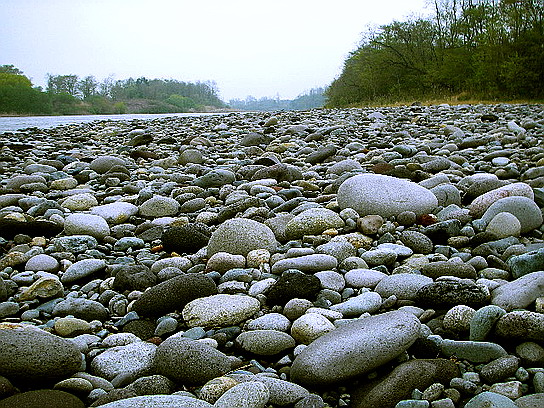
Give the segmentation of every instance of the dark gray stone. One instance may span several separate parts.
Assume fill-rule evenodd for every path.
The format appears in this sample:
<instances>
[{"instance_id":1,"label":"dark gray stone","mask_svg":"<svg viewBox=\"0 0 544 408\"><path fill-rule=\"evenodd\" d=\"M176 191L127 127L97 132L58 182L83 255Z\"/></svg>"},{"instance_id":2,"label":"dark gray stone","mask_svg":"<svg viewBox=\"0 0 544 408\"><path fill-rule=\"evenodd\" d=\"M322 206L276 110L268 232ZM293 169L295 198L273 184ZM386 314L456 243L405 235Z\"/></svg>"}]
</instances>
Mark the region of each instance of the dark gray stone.
<instances>
[{"instance_id":1,"label":"dark gray stone","mask_svg":"<svg viewBox=\"0 0 544 408\"><path fill-rule=\"evenodd\" d=\"M425 286L419 289L416 294L415 300L417 305L423 307L443 308L443 309L462 304L475 308L483 306L488 303L489 293L481 287L470 283L454 281L438 281Z\"/></svg>"},{"instance_id":2,"label":"dark gray stone","mask_svg":"<svg viewBox=\"0 0 544 408\"><path fill-rule=\"evenodd\" d=\"M41 390L29 391L14 395L10 397L0 401L0 408L42 408L46 407L57 408L85 408L85 404L77 397L70 393L58 390L43 389Z\"/></svg>"},{"instance_id":3,"label":"dark gray stone","mask_svg":"<svg viewBox=\"0 0 544 408\"><path fill-rule=\"evenodd\" d=\"M378 408L394 407L399 401L410 398L413 390L416 389L423 390L435 383L439 383L448 385L451 379L460 375L458 367L453 361L445 359L416 359L405 362L399 365L388 375L373 382L364 382L352 390L352 403L353 408L365 408L369 407Z\"/></svg>"},{"instance_id":4,"label":"dark gray stone","mask_svg":"<svg viewBox=\"0 0 544 408\"><path fill-rule=\"evenodd\" d=\"M7 324L0 328L0 366L0 374L9 379L31 384L35 381L41 382L66 378L78 371L81 366L81 354L75 344L67 340L34 327L17 324Z\"/></svg>"},{"instance_id":5,"label":"dark gray stone","mask_svg":"<svg viewBox=\"0 0 544 408\"><path fill-rule=\"evenodd\" d=\"M207 345L184 337L170 337L159 345L155 358L155 366L157 371L161 374L180 384L202 384L214 378L221 376L230 371L233 367L233 359L218 350Z\"/></svg>"},{"instance_id":6,"label":"dark gray stone","mask_svg":"<svg viewBox=\"0 0 544 408\"><path fill-rule=\"evenodd\" d=\"M269 291L267 294L267 303L274 305L285 305L290 299L297 298L314 300L321 289L321 283L319 279L313 275L309 275L297 270L286 270L280 277Z\"/></svg>"},{"instance_id":7,"label":"dark gray stone","mask_svg":"<svg viewBox=\"0 0 544 408\"><path fill-rule=\"evenodd\" d=\"M99 302L83 298L74 298L70 297L56 304L53 310L53 316L62 316L73 315L74 317L89 321L95 320L104 321L108 319L109 313L107 309Z\"/></svg>"},{"instance_id":8,"label":"dark gray stone","mask_svg":"<svg viewBox=\"0 0 544 408\"><path fill-rule=\"evenodd\" d=\"M113 283L112 288L117 291L131 291L135 290L140 291L144 291L149 287L156 285L157 277L147 266L141 265L127 265L119 269L116 274Z\"/></svg>"},{"instance_id":9,"label":"dark gray stone","mask_svg":"<svg viewBox=\"0 0 544 408\"><path fill-rule=\"evenodd\" d=\"M323 335L315 340L296 357L291 367L291 380L297 383L314 387L322 385L343 384L347 381L369 372L394 359L411 346L419 335L420 322L414 315L398 311L394 311L347 322L336 329Z\"/></svg>"},{"instance_id":10,"label":"dark gray stone","mask_svg":"<svg viewBox=\"0 0 544 408\"><path fill-rule=\"evenodd\" d=\"M180 226L175 226L168 229L162 234L161 240L163 245L163 249L168 252L175 252L180 254L187 253L192 253L197 251L208 244L211 234L210 229L205 224L197 223Z\"/></svg>"},{"instance_id":11,"label":"dark gray stone","mask_svg":"<svg viewBox=\"0 0 544 408\"><path fill-rule=\"evenodd\" d=\"M212 279L204 275L191 273L177 276L161 283L144 292L134 303L132 309L137 312L140 316L161 316L167 313L177 310L181 311L186 304L197 298L213 295L217 293L217 288Z\"/></svg>"}]
</instances>

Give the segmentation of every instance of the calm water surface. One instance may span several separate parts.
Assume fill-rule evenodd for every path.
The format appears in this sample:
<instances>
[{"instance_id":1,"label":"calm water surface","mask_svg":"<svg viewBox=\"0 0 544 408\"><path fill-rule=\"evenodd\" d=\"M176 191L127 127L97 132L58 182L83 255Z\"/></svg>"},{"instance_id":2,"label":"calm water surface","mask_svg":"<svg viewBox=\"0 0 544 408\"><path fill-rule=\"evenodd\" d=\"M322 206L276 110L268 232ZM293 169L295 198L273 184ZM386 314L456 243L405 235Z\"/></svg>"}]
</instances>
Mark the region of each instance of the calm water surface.
<instances>
[{"instance_id":1,"label":"calm water surface","mask_svg":"<svg viewBox=\"0 0 544 408\"><path fill-rule=\"evenodd\" d=\"M147 120L166 117L186 117L208 115L212 115L217 113L172 113L168 114L132 114L110 115L81 115L59 116L41 116L19 117L0 117L0 133L11 132L31 127L44 128L49 128L61 125L80 123L84 123L101 120L124 121L129 121L135 119Z\"/></svg>"}]
</instances>

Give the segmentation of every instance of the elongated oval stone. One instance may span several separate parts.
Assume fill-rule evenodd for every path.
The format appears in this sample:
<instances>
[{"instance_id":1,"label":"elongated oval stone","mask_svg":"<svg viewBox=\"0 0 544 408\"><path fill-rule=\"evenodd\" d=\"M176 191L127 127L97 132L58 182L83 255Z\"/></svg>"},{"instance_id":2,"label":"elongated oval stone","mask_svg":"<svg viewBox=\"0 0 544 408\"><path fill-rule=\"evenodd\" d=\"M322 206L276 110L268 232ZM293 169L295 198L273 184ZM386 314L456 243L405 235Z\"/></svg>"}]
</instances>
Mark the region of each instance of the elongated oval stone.
<instances>
[{"instance_id":1,"label":"elongated oval stone","mask_svg":"<svg viewBox=\"0 0 544 408\"><path fill-rule=\"evenodd\" d=\"M313 342L296 357L292 365L291 376L292 381L308 386L325 385L340 383L373 370L393 359L410 347L417 338L420 330L420 322L414 315L399 311L394 311L360 319L348 323L320 337Z\"/></svg>"},{"instance_id":2,"label":"elongated oval stone","mask_svg":"<svg viewBox=\"0 0 544 408\"><path fill-rule=\"evenodd\" d=\"M411 211L419 215L431 212L438 206L438 199L431 191L415 183L406 180L384 175L374 174L364 174L351 177L339 186L337 200L341 209L352 208L362 216L369 215L380 215L385 218L396 215L404 211Z\"/></svg>"}]
</instances>

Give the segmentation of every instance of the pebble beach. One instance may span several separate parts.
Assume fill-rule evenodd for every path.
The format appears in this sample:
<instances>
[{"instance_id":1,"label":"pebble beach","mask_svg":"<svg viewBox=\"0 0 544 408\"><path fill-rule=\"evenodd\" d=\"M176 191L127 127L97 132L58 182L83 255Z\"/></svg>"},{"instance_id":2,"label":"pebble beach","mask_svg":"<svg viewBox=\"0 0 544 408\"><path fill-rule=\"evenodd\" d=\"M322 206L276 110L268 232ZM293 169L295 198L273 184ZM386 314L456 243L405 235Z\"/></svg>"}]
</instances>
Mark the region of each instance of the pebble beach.
<instances>
[{"instance_id":1,"label":"pebble beach","mask_svg":"<svg viewBox=\"0 0 544 408\"><path fill-rule=\"evenodd\" d=\"M421 105L400 107L248 113L73 124L47 129L32 128L0 134L0 408L272 408L283 407L306 408L540 408L544 401L544 105Z\"/></svg>"}]
</instances>

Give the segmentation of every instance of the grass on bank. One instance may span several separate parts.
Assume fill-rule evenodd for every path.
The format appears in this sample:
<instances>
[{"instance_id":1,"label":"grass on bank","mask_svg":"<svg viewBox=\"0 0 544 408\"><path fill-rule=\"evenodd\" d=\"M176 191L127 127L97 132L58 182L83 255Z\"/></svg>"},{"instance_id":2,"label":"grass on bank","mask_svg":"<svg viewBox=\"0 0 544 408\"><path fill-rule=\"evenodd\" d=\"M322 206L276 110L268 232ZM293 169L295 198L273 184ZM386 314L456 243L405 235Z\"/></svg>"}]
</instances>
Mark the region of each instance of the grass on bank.
<instances>
[{"instance_id":1,"label":"grass on bank","mask_svg":"<svg viewBox=\"0 0 544 408\"><path fill-rule=\"evenodd\" d=\"M342 108L388 107L395 107L408 106L416 104L420 104L424 106L434 106L443 104L456 105L485 105L508 104L530 104L535 105L544 104L544 99L510 99L488 98L479 98L465 94L460 94L456 95L447 95L424 98L403 98L401 99L389 97L378 98L372 101L356 103L345 106ZM325 106L329 108L337 108L339 107Z\"/></svg>"}]
</instances>

